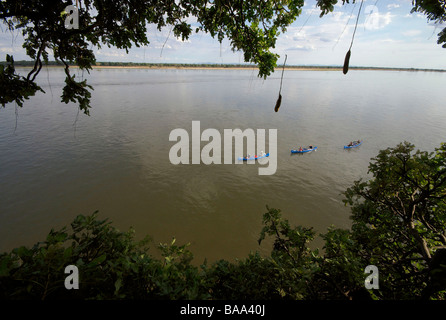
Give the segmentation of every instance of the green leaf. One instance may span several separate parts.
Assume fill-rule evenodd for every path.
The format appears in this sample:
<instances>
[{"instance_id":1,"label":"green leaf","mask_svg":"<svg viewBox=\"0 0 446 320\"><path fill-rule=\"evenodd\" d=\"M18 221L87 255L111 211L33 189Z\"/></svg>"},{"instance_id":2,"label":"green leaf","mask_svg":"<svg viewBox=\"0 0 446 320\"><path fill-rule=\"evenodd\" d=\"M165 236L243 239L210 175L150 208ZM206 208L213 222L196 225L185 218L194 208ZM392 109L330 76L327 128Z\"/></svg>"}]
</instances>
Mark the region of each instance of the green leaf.
<instances>
[{"instance_id":1,"label":"green leaf","mask_svg":"<svg viewBox=\"0 0 446 320\"><path fill-rule=\"evenodd\" d=\"M114 293L115 295L118 294L119 291L122 285L122 280L123 279L119 278L115 281L114 286L115 284L115 291Z\"/></svg>"},{"instance_id":2,"label":"green leaf","mask_svg":"<svg viewBox=\"0 0 446 320\"><path fill-rule=\"evenodd\" d=\"M91 266L98 265L105 261L107 255L105 254L107 253L105 253L101 255L92 260L89 264Z\"/></svg>"}]
</instances>

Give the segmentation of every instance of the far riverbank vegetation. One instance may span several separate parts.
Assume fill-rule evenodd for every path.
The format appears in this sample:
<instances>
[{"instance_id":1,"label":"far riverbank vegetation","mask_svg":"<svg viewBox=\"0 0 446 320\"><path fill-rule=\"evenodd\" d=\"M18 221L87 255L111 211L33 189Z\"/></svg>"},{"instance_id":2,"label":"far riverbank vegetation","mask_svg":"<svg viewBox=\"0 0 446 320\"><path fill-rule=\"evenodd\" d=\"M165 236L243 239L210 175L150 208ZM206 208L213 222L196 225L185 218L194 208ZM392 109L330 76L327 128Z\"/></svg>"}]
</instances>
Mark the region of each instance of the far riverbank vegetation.
<instances>
[{"instance_id":1,"label":"far riverbank vegetation","mask_svg":"<svg viewBox=\"0 0 446 320\"><path fill-rule=\"evenodd\" d=\"M189 68L200 69L258 69L258 66L253 64L235 64L228 63L224 64L210 63L155 63L133 62L95 62L91 65L96 68L99 67L146 68L172 68L185 69ZM403 68L374 67L360 66L349 66L349 69L354 70L376 70L399 71L413 71L436 72L446 72L446 70L440 69ZM288 70L312 70L316 71L321 70L325 71L328 70L342 70L344 66L302 65L284 65L286 66L279 66ZM20 60L14 62L15 67L34 67L35 61ZM52 67L64 67L63 62L53 61L48 61L45 65ZM1 61L0 65L7 65L7 61ZM72 67L76 67L76 64L68 64Z\"/></svg>"}]
</instances>

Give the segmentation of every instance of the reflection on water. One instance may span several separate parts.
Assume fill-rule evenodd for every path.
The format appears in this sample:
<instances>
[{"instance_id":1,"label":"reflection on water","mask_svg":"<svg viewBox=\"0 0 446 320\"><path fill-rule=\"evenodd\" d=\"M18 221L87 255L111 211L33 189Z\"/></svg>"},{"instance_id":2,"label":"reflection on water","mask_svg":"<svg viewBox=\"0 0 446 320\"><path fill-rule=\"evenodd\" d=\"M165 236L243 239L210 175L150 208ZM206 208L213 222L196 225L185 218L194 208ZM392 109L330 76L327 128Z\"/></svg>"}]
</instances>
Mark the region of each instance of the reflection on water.
<instances>
[{"instance_id":1,"label":"reflection on water","mask_svg":"<svg viewBox=\"0 0 446 320\"><path fill-rule=\"evenodd\" d=\"M168 241L175 236L179 242L191 242L191 248L200 263L206 256L210 261L220 258L230 259L244 257L252 250L269 251L266 246L258 247L257 241L266 205L279 208L291 223L313 227L321 233L331 224L341 227L349 227L349 209L343 206L341 193L357 179L367 177L367 164L380 150L405 140L410 141L420 149L433 151L445 138L446 111L442 106L442 91L446 75L441 73L365 71L352 71L346 76L336 71L286 71L284 75L281 107L278 113L273 112L280 82L280 73L265 80L256 77L256 70L200 70L98 69L83 75L94 87L90 117L78 113L75 105L59 103L64 75L62 69L49 69L47 78L42 76L41 85L47 93L37 95L16 111L14 104L0 111L0 250L4 251L23 244L29 245L43 239L51 228L66 225L78 214L89 214L98 209L102 218L109 217L121 231L133 226L139 236L151 234L157 243ZM202 129L274 129L278 131L277 172L271 176L258 176L258 165L171 165L168 152L174 143L169 141L169 133L176 128L184 128L190 132L192 120L200 120ZM302 155L290 154L290 149L310 144L318 146L318 151ZM355 139L364 139L363 146L345 151L342 146Z\"/></svg>"}]
</instances>

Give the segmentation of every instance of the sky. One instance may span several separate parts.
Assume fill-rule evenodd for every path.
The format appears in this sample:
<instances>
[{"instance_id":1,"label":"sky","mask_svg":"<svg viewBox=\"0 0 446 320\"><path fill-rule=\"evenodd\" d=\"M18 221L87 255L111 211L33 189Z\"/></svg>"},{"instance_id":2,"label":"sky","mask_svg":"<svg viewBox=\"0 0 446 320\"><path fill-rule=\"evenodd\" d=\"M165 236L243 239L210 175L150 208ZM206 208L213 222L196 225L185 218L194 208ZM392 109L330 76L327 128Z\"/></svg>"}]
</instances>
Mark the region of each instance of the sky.
<instances>
[{"instance_id":1,"label":"sky","mask_svg":"<svg viewBox=\"0 0 446 320\"><path fill-rule=\"evenodd\" d=\"M446 69L446 49L437 44L438 34L444 27L428 21L426 16L418 13L410 13L412 6L412 0L365 0L360 13L351 53L350 66L408 68ZM280 66L287 54L287 65L310 66L339 66L343 64L345 55L350 46L360 6L360 0L355 4L337 4L334 11L323 17L319 17L320 11L316 6L316 0L306 1L302 13L286 31L279 36L275 47L272 51L280 55L278 62ZM140 48L134 47L127 53L123 50L105 47L99 50L94 48L97 61L161 63L194 63L237 64L244 63L243 52L233 52L227 39L220 43L209 35L202 32L192 34L186 42L175 37L168 26L159 32L154 26L148 26L149 45ZM20 32L11 33L3 27L0 36L0 60L5 60L6 54L13 54L15 60L29 60L22 46L23 40ZM193 17L188 20L194 30L197 23Z\"/></svg>"}]
</instances>

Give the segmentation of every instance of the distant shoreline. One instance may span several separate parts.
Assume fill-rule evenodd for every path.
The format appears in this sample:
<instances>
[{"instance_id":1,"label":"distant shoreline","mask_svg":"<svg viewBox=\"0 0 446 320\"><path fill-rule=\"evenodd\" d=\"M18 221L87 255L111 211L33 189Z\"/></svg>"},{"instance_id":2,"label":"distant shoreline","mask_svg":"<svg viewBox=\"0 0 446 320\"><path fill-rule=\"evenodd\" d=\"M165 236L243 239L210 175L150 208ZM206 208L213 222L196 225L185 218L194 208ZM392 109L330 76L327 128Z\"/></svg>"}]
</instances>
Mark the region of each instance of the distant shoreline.
<instances>
[{"instance_id":1,"label":"distant shoreline","mask_svg":"<svg viewBox=\"0 0 446 320\"><path fill-rule=\"evenodd\" d=\"M253 70L257 69L257 66L251 65L239 65L199 64L167 64L133 63L103 62L99 62L91 67L94 69L174 69L197 70L247 70ZM440 69L405 68L375 67L360 67L350 66L349 69L352 70L386 71L406 71L419 72L417 71L426 72L446 72L446 70ZM291 71L339 71L344 68L341 66L285 66L285 69ZM15 67L32 67L34 63L31 61L15 61ZM55 62L51 62L44 67L59 68L63 68L64 66ZM282 66L276 66L277 70L282 70ZM70 68L79 68L75 65L70 65ZM7 63L3 61L0 64L4 65Z\"/></svg>"},{"instance_id":2,"label":"distant shoreline","mask_svg":"<svg viewBox=\"0 0 446 320\"><path fill-rule=\"evenodd\" d=\"M203 70L207 69L214 70L254 70L259 69L255 66L240 66L225 66L223 67L215 66L151 66L92 66L93 69L114 69L112 68L121 69L178 69ZM392 71L433 72L446 72L446 70L436 69L428 69L406 68L396 68L374 67L349 67L349 70L358 70L381 71ZM328 67L320 66L322 67L302 66L286 66L284 70L297 71L342 71L343 67ZM275 70L282 70L282 66L278 66ZM77 68L77 66L69 66L72 67Z\"/></svg>"}]
</instances>

